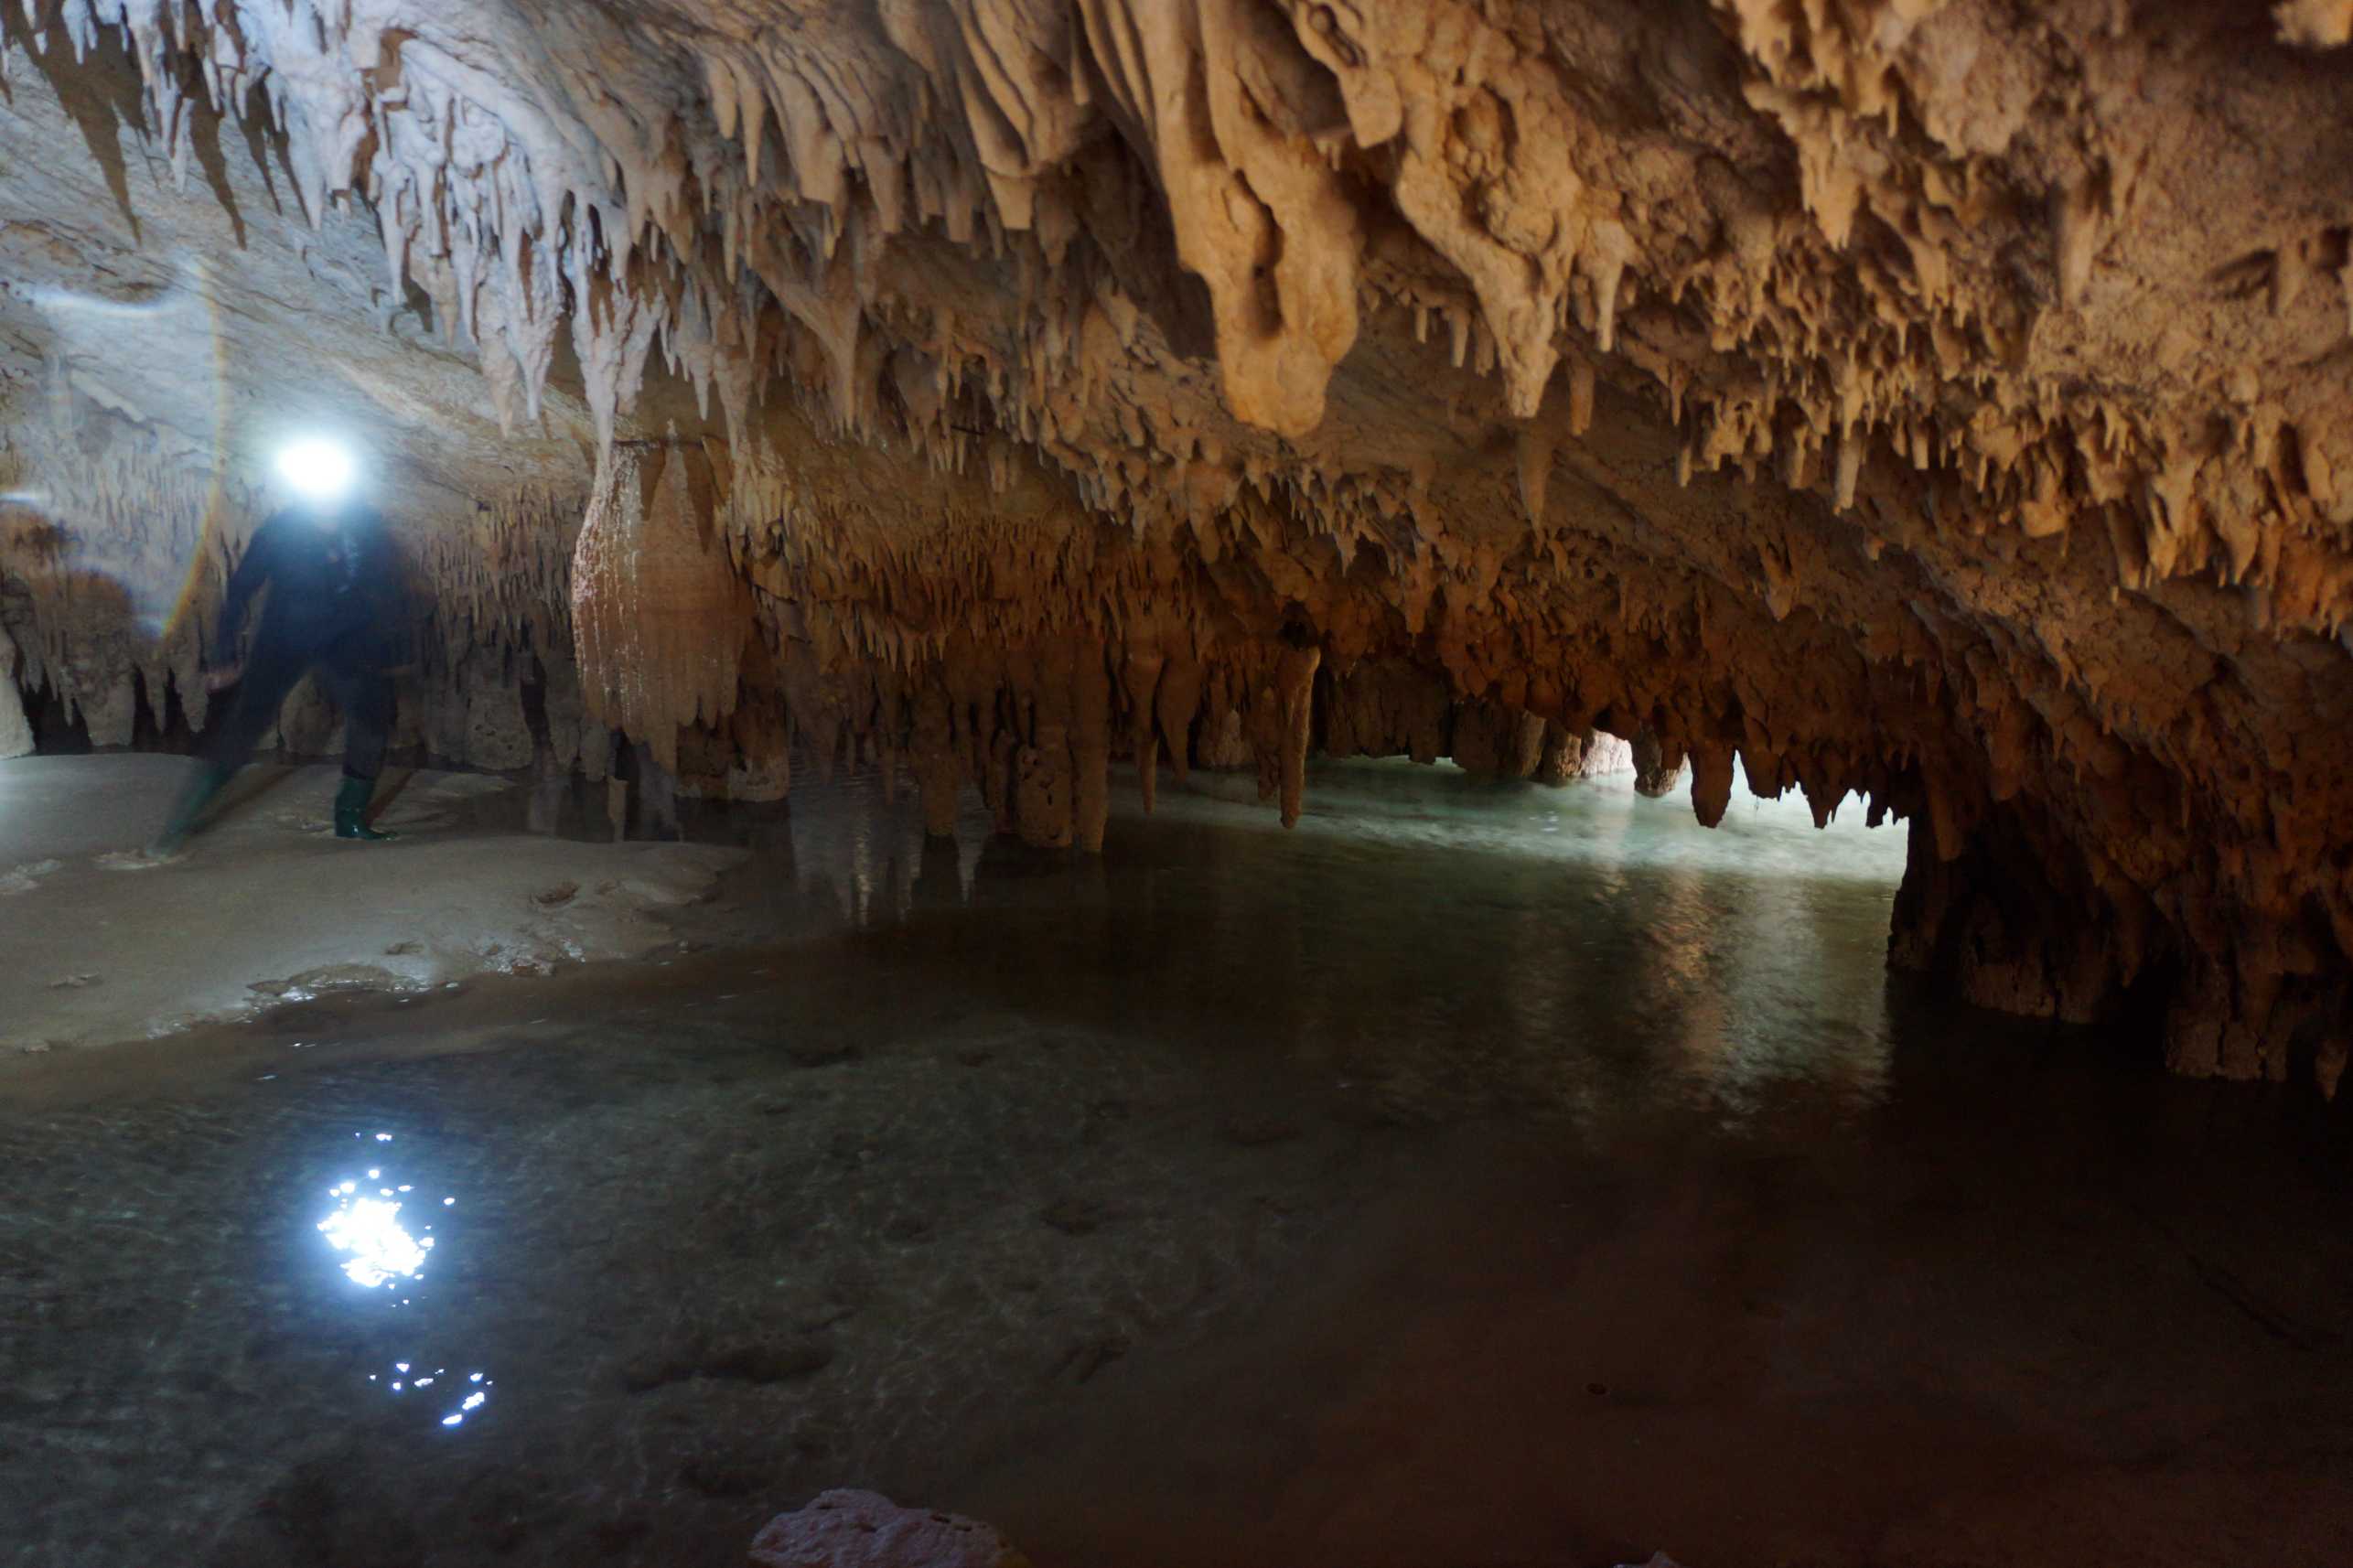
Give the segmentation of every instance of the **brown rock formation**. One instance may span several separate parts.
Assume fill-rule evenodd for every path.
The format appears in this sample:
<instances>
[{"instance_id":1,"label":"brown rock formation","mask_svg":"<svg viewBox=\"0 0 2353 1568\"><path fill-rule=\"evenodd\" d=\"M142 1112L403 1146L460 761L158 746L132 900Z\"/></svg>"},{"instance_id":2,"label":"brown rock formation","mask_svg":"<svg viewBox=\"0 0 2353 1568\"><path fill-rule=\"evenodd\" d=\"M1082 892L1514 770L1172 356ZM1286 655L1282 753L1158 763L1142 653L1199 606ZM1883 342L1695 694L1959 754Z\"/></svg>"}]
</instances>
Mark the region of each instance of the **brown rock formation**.
<instances>
[{"instance_id":1,"label":"brown rock formation","mask_svg":"<svg viewBox=\"0 0 2353 1568\"><path fill-rule=\"evenodd\" d=\"M714 729L733 713L736 702L743 647L750 633L748 593L713 532L714 478L701 453L653 444L646 451L627 444L608 449L575 544L571 575L573 622L577 662L590 720L644 739L666 770L677 772L679 732L697 725Z\"/></svg>"},{"instance_id":2,"label":"brown rock formation","mask_svg":"<svg viewBox=\"0 0 2353 1568\"><path fill-rule=\"evenodd\" d=\"M785 747L912 767L936 830L962 778L1033 843L1099 843L1112 759L1252 764L1290 818L1309 750L1448 756L1500 777L1564 777L1570 737L1626 737L1646 789L1687 756L1703 821L1724 811L1736 758L1755 789L1909 818L1914 853L1891 956L1992 1005L2080 1018L2139 993L2168 1004L2167 1056L2184 1070L2271 1076L2344 1059L2353 933L2353 58L2343 4L1695 0L961 0L872 6L805 0L355 0L350 4L44 0L8 25L0 349L9 425L0 604L36 704L111 741L201 716L187 632L115 559L173 563L196 612L261 499L253 442L295 410L367 428L435 592L426 708L492 714L499 682L542 693L485 739L597 772L607 721L713 788L781 777ZM649 543L607 550L621 453L668 476L706 466L709 497L648 506ZM176 331L204 347L201 396L163 347ZM134 353L87 302L147 312ZM72 125L94 156L26 160ZM266 330L299 301L299 352Z\"/></svg>"},{"instance_id":3,"label":"brown rock formation","mask_svg":"<svg viewBox=\"0 0 2353 1568\"><path fill-rule=\"evenodd\" d=\"M1646 727L1636 734L1629 743L1630 759L1635 771L1635 789L1647 797L1657 798L1668 795L1681 782L1686 758L1679 746L1673 748L1661 741L1656 732Z\"/></svg>"}]
</instances>

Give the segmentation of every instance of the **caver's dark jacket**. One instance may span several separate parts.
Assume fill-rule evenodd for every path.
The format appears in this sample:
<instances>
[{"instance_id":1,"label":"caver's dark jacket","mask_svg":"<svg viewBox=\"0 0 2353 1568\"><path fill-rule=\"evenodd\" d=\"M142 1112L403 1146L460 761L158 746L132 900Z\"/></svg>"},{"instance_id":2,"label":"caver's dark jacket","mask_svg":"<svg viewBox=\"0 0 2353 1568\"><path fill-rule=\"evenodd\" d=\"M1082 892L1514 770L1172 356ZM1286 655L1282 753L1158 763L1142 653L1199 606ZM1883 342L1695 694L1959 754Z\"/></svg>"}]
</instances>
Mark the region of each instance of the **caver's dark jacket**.
<instances>
[{"instance_id":1,"label":"caver's dark jacket","mask_svg":"<svg viewBox=\"0 0 2353 1568\"><path fill-rule=\"evenodd\" d=\"M384 519L371 508L355 507L333 525L299 508L286 508L256 529L227 586L210 655L216 668L234 661L236 642L255 596L266 585L269 591L254 637L251 663L317 662L348 673L387 671L408 661L409 621L402 565Z\"/></svg>"}]
</instances>

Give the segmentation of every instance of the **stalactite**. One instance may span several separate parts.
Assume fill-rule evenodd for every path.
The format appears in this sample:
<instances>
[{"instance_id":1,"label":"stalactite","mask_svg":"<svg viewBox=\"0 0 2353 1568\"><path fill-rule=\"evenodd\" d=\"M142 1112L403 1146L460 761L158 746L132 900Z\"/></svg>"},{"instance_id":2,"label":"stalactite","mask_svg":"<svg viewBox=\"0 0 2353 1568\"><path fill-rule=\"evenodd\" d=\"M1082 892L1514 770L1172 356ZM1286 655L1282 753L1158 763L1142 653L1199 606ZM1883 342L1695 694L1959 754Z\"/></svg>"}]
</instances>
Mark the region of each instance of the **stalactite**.
<instances>
[{"instance_id":1,"label":"stalactite","mask_svg":"<svg viewBox=\"0 0 2353 1568\"><path fill-rule=\"evenodd\" d=\"M733 712L749 612L744 588L713 532L707 475L697 483L695 452L631 445L614 448L603 461L575 551L572 571L573 618L578 662L590 716L644 743L663 768L676 772L678 730L697 722L714 725Z\"/></svg>"}]
</instances>

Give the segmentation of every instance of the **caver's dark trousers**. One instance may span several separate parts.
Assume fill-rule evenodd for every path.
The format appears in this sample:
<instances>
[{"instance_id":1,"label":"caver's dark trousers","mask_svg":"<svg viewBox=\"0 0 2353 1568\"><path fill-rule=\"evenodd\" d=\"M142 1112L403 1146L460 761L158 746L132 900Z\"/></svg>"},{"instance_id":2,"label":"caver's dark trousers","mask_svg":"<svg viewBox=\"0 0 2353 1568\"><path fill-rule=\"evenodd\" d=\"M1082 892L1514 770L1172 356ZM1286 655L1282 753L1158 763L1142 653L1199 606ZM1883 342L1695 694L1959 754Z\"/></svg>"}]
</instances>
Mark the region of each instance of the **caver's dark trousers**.
<instances>
[{"instance_id":1,"label":"caver's dark trousers","mask_svg":"<svg viewBox=\"0 0 2353 1568\"><path fill-rule=\"evenodd\" d=\"M224 775L242 767L276 720L285 700L307 670L314 672L345 720L347 740L343 772L348 779L374 779L381 770L393 714L393 689L389 676L362 667L360 660L334 643L322 650L278 644L274 639L257 642L234 693L228 714L215 725L206 748L206 759Z\"/></svg>"}]
</instances>

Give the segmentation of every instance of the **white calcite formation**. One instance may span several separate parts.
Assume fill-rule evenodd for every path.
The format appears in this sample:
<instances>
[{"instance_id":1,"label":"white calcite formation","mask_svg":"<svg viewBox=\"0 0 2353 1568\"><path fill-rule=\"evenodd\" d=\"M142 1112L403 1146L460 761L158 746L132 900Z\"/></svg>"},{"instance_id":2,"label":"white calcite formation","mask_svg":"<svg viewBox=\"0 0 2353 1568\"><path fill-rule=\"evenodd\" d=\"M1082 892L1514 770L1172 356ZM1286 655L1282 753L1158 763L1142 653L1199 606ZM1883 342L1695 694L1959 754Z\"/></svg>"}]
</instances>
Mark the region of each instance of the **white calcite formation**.
<instances>
[{"instance_id":1,"label":"white calcite formation","mask_svg":"<svg viewBox=\"0 0 2353 1568\"><path fill-rule=\"evenodd\" d=\"M20 0L5 38L15 84L2 124L0 380L0 616L34 706L110 741L203 717L191 631L263 500L249 431L327 410L381 438L384 487L432 586L423 730L601 773L613 727L703 789L779 790L792 749L909 776L940 826L967 783L1035 843L1099 844L1111 763L1253 766L1289 817L1311 752L1451 755L1487 773L1562 778L1633 739L1654 782L1687 765L1703 820L1724 811L1737 757L1753 788L1909 819L1914 848L1891 954L1979 1004L2081 1020L2145 999L2181 1071L2276 1078L2343 1055L2353 941L2353 57L2343 0L2155 6L2100 0ZM210 379L144 371L60 297L141 308L150 349L176 332L210 343Z\"/></svg>"}]
</instances>

